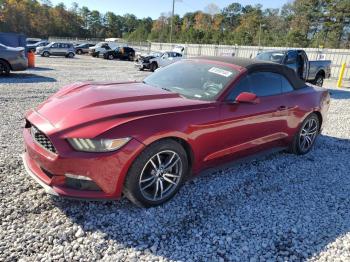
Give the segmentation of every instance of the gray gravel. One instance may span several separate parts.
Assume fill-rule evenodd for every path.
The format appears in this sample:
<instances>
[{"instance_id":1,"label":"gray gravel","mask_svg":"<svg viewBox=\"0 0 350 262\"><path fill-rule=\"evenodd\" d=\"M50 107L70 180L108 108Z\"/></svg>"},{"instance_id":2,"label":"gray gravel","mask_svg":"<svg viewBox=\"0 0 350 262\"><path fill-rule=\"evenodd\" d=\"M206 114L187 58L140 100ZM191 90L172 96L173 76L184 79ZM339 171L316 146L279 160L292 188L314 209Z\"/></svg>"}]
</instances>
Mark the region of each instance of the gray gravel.
<instances>
[{"instance_id":1,"label":"gray gravel","mask_svg":"<svg viewBox=\"0 0 350 262\"><path fill-rule=\"evenodd\" d=\"M305 156L296 156L284 153L277 153L246 163L237 164L208 172L186 184L175 198L164 206L150 209L137 208L125 199L115 202L90 202L66 200L48 196L41 187L26 176L20 157L22 150L21 129L24 111L34 106L64 85L72 82L86 80L122 80L141 79L149 73L137 71L130 62L108 61L86 57L78 57L74 59L56 58L37 58L37 64L40 68L0 79L0 184L0 220L0 261L70 261L74 260L85 261L101 260L106 261L255 261L350 261L350 91L333 90L328 122L323 133L319 138L315 149Z\"/></svg>"}]
</instances>

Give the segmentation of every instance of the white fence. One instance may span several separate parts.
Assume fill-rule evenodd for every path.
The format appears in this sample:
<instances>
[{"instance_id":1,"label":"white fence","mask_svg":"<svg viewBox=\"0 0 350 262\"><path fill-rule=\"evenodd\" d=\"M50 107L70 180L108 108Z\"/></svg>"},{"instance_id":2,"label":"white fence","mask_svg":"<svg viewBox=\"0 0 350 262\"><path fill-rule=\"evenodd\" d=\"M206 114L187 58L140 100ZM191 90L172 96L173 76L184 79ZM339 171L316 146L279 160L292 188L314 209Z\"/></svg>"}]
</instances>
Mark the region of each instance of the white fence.
<instances>
[{"instance_id":1,"label":"white fence","mask_svg":"<svg viewBox=\"0 0 350 262\"><path fill-rule=\"evenodd\" d=\"M189 57L198 56L220 56L225 55L249 58L253 58L257 55L259 51L276 49L280 50L293 49L288 47L268 47L246 46L213 45L197 44L182 44L185 48L185 56ZM344 79L350 79L350 50L346 49L328 49L308 48L304 48L310 60L318 60L321 58L324 60L332 60L331 73L332 78L337 78L339 75L339 73L342 63L346 63L346 67L344 75ZM175 46L181 44L159 43L151 43L151 51L167 51L172 50Z\"/></svg>"},{"instance_id":2,"label":"white fence","mask_svg":"<svg viewBox=\"0 0 350 262\"><path fill-rule=\"evenodd\" d=\"M195 44L184 44L145 42L119 42L122 44L133 47L136 51L144 53L144 52L157 51L171 51L175 46L180 45L185 47L185 57L204 56L233 56L249 58L254 58L261 50L270 50L275 49L279 50L294 49L290 47L271 47L243 46L217 45ZM308 48L304 48L310 60L318 60L321 58L324 60L332 60L331 73L332 78L338 78L341 67L344 62L347 65L344 73L344 79L350 80L350 49L330 49ZM85 39L73 38L51 37L50 36L49 41L54 42L52 41L58 42L63 41L77 43L95 43L103 41L103 39Z\"/></svg>"}]
</instances>

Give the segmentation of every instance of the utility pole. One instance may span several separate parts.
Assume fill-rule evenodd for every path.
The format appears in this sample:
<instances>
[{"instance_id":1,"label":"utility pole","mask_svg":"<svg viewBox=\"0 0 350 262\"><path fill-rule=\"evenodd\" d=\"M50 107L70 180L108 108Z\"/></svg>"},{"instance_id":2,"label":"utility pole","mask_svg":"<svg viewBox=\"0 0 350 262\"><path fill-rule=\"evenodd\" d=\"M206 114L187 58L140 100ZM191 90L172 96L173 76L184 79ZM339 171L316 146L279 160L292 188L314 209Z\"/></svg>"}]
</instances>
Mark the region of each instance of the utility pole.
<instances>
[{"instance_id":1,"label":"utility pole","mask_svg":"<svg viewBox=\"0 0 350 262\"><path fill-rule=\"evenodd\" d=\"M171 18L170 33L170 43L172 43L172 39L173 27L174 11L175 5L175 0L171 0L173 1L172 6L172 14Z\"/></svg>"},{"instance_id":2,"label":"utility pole","mask_svg":"<svg viewBox=\"0 0 350 262\"><path fill-rule=\"evenodd\" d=\"M261 23L260 21L259 27L259 31L258 44L260 49L261 43L261 39L262 27L265 27L266 25Z\"/></svg>"},{"instance_id":3,"label":"utility pole","mask_svg":"<svg viewBox=\"0 0 350 262\"><path fill-rule=\"evenodd\" d=\"M261 43L261 35L262 25L260 22L259 29L259 34L258 43L260 49Z\"/></svg>"}]
</instances>

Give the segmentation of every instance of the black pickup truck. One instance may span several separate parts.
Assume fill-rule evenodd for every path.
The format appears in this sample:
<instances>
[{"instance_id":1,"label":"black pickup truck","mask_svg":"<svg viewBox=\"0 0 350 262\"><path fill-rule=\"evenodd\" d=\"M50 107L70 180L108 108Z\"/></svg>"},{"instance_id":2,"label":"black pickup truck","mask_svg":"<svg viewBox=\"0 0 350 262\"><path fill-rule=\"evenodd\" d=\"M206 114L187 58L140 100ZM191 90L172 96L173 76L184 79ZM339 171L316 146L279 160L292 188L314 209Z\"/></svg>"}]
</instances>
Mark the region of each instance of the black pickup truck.
<instances>
[{"instance_id":1,"label":"black pickup truck","mask_svg":"<svg viewBox=\"0 0 350 262\"><path fill-rule=\"evenodd\" d=\"M283 64L295 70L298 76L302 79L318 86L322 86L325 78L329 78L331 74L331 70L330 68L331 64L331 60L322 60L310 61L307 56L304 50L273 50L259 53L256 58L257 60L271 61L276 63Z\"/></svg>"}]
</instances>

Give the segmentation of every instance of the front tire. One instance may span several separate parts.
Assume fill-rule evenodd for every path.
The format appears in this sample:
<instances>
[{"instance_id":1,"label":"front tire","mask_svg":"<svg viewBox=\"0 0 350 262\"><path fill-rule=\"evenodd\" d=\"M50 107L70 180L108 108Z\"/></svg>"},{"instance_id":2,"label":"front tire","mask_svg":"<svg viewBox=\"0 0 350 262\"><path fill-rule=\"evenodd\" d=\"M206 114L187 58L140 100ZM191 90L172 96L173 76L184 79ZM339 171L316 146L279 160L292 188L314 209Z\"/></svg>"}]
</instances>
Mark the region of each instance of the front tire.
<instances>
[{"instance_id":1,"label":"front tire","mask_svg":"<svg viewBox=\"0 0 350 262\"><path fill-rule=\"evenodd\" d=\"M43 52L42 56L45 57L49 57L50 55L51 54L47 51Z\"/></svg>"},{"instance_id":2,"label":"front tire","mask_svg":"<svg viewBox=\"0 0 350 262\"><path fill-rule=\"evenodd\" d=\"M108 56L109 61L110 60L114 60L114 56L111 54L109 55Z\"/></svg>"},{"instance_id":3,"label":"front tire","mask_svg":"<svg viewBox=\"0 0 350 262\"><path fill-rule=\"evenodd\" d=\"M171 199L178 191L182 185L188 171L188 162L187 155L183 147L178 143L172 140L161 140L163 141L156 142L145 149L136 159L129 170L125 182L123 192L128 199L135 204L141 207L151 207L160 205Z\"/></svg>"},{"instance_id":4,"label":"front tire","mask_svg":"<svg viewBox=\"0 0 350 262\"><path fill-rule=\"evenodd\" d=\"M82 55L83 53L81 49L79 49L75 52L79 55Z\"/></svg>"},{"instance_id":5,"label":"front tire","mask_svg":"<svg viewBox=\"0 0 350 262\"><path fill-rule=\"evenodd\" d=\"M6 61L0 60L0 76L9 76L10 74L10 66Z\"/></svg>"},{"instance_id":6,"label":"front tire","mask_svg":"<svg viewBox=\"0 0 350 262\"><path fill-rule=\"evenodd\" d=\"M158 68L158 64L156 62L152 62L150 66L150 71L153 72Z\"/></svg>"},{"instance_id":7,"label":"front tire","mask_svg":"<svg viewBox=\"0 0 350 262\"><path fill-rule=\"evenodd\" d=\"M66 57L70 58L74 58L75 54L74 56L74 53L69 53Z\"/></svg>"},{"instance_id":8,"label":"front tire","mask_svg":"<svg viewBox=\"0 0 350 262\"><path fill-rule=\"evenodd\" d=\"M312 148L314 144L319 133L320 127L320 121L318 117L315 113L312 113L305 119L301 125L299 130L295 135L293 139L292 143L290 147L290 152L299 155L303 155L308 153Z\"/></svg>"}]
</instances>

